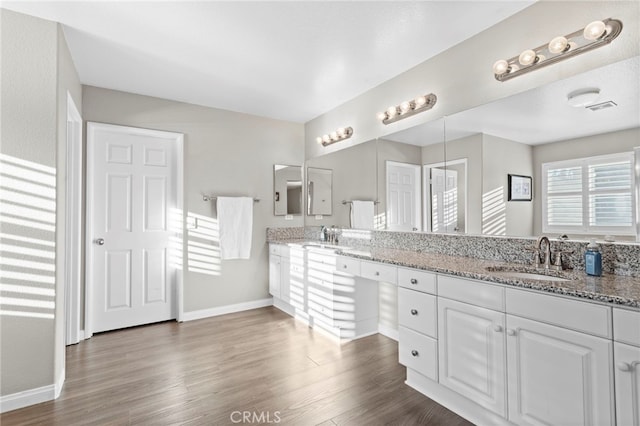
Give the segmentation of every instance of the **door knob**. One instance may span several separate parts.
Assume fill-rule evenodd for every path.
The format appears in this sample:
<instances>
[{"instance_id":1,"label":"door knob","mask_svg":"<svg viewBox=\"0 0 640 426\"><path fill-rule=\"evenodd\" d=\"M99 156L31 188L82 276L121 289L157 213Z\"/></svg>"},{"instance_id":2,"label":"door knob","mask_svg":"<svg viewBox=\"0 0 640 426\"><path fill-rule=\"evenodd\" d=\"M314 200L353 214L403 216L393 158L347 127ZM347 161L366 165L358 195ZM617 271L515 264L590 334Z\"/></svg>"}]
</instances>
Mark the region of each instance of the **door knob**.
<instances>
[{"instance_id":1,"label":"door knob","mask_svg":"<svg viewBox=\"0 0 640 426\"><path fill-rule=\"evenodd\" d=\"M105 241L103 238L99 238L95 240L95 242L96 244L101 246L104 245Z\"/></svg>"}]
</instances>

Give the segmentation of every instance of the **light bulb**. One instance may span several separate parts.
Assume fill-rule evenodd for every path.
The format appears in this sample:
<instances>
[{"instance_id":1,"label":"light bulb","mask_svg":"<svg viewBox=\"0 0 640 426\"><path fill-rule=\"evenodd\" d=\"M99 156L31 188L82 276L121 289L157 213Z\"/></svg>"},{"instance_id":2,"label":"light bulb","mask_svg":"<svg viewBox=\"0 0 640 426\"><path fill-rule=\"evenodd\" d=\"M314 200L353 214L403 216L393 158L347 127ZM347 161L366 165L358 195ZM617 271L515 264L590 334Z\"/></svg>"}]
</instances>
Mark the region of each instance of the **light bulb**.
<instances>
[{"instance_id":1,"label":"light bulb","mask_svg":"<svg viewBox=\"0 0 640 426\"><path fill-rule=\"evenodd\" d=\"M318 144L321 144L323 141L322 137L317 137L316 140Z\"/></svg>"},{"instance_id":2,"label":"light bulb","mask_svg":"<svg viewBox=\"0 0 640 426\"><path fill-rule=\"evenodd\" d=\"M493 66L493 70L494 74L499 75L501 75L509 71L509 65L507 61L505 60L499 60L495 62Z\"/></svg>"},{"instance_id":3,"label":"light bulb","mask_svg":"<svg viewBox=\"0 0 640 426\"><path fill-rule=\"evenodd\" d=\"M601 21L593 21L587 25L584 29L583 33L583 37L588 40L596 40L600 38L606 31L606 25Z\"/></svg>"},{"instance_id":4,"label":"light bulb","mask_svg":"<svg viewBox=\"0 0 640 426\"><path fill-rule=\"evenodd\" d=\"M551 40L549 44L548 45L548 49L551 53L555 53L555 54L564 52L568 45L568 41L565 37L561 36L558 36Z\"/></svg>"},{"instance_id":5,"label":"light bulb","mask_svg":"<svg viewBox=\"0 0 640 426\"><path fill-rule=\"evenodd\" d=\"M337 131L337 135L340 137L344 137L345 135L345 129L343 128L338 128Z\"/></svg>"},{"instance_id":6,"label":"light bulb","mask_svg":"<svg viewBox=\"0 0 640 426\"><path fill-rule=\"evenodd\" d=\"M329 143L331 140L329 135L328 134L324 134L326 135L323 135L322 139L324 143Z\"/></svg>"},{"instance_id":7,"label":"light bulb","mask_svg":"<svg viewBox=\"0 0 640 426\"><path fill-rule=\"evenodd\" d=\"M410 102L406 101L405 101L400 104L400 108L401 114L405 114L406 113L411 109L411 105Z\"/></svg>"},{"instance_id":8,"label":"light bulb","mask_svg":"<svg viewBox=\"0 0 640 426\"><path fill-rule=\"evenodd\" d=\"M336 131L332 131L334 132L331 132L330 136L331 140L335 140L334 141L338 139L338 135Z\"/></svg>"},{"instance_id":9,"label":"light bulb","mask_svg":"<svg viewBox=\"0 0 640 426\"><path fill-rule=\"evenodd\" d=\"M534 50L524 50L519 56L519 63L526 66L526 65L530 65L536 62L537 56Z\"/></svg>"},{"instance_id":10,"label":"light bulb","mask_svg":"<svg viewBox=\"0 0 640 426\"><path fill-rule=\"evenodd\" d=\"M389 107L387 110L387 114L389 118L395 117L398 111L397 112L397 107Z\"/></svg>"},{"instance_id":11,"label":"light bulb","mask_svg":"<svg viewBox=\"0 0 640 426\"><path fill-rule=\"evenodd\" d=\"M418 108L426 104L426 97L424 96L417 96L414 101L416 108Z\"/></svg>"},{"instance_id":12,"label":"light bulb","mask_svg":"<svg viewBox=\"0 0 640 426\"><path fill-rule=\"evenodd\" d=\"M386 112L378 112L377 115L378 120L382 121L386 119L387 117L387 116Z\"/></svg>"}]
</instances>

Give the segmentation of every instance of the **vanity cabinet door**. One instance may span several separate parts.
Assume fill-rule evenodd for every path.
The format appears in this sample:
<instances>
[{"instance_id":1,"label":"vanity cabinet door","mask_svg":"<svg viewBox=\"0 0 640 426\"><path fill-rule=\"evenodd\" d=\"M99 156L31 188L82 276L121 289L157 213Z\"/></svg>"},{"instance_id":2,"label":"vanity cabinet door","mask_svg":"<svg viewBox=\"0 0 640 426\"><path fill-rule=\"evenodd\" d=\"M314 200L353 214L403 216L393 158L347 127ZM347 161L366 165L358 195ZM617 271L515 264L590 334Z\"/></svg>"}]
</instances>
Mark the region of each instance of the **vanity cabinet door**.
<instances>
[{"instance_id":1,"label":"vanity cabinet door","mask_svg":"<svg viewBox=\"0 0 640 426\"><path fill-rule=\"evenodd\" d=\"M614 416L613 410L612 341L562 328L510 315L507 315L507 355L509 398L509 420L520 425L586 425L601 426L612 425Z\"/></svg>"},{"instance_id":2,"label":"vanity cabinet door","mask_svg":"<svg viewBox=\"0 0 640 426\"><path fill-rule=\"evenodd\" d=\"M640 347L617 343L614 344L615 360L616 416L618 426L640 426Z\"/></svg>"},{"instance_id":3,"label":"vanity cabinet door","mask_svg":"<svg viewBox=\"0 0 640 426\"><path fill-rule=\"evenodd\" d=\"M280 298L281 280L281 257L270 252L269 259L269 293L275 297Z\"/></svg>"},{"instance_id":4,"label":"vanity cabinet door","mask_svg":"<svg viewBox=\"0 0 640 426\"><path fill-rule=\"evenodd\" d=\"M506 397L505 339L504 334L505 314L495 311L443 298L438 298L438 336L439 358L439 379L440 383L480 405L506 418Z\"/></svg>"}]
</instances>

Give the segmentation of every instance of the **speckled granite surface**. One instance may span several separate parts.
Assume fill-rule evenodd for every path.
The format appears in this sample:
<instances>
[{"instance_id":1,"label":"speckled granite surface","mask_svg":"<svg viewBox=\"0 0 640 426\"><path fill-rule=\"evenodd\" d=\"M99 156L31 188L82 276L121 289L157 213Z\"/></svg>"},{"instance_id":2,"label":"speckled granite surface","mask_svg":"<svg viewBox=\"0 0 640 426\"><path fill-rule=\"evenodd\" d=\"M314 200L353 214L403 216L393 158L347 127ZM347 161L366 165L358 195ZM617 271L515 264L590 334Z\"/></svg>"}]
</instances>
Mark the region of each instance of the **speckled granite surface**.
<instances>
[{"instance_id":1,"label":"speckled granite surface","mask_svg":"<svg viewBox=\"0 0 640 426\"><path fill-rule=\"evenodd\" d=\"M267 242L273 241L286 240L301 239L305 238L305 227L284 227L280 228L267 228Z\"/></svg>"},{"instance_id":2,"label":"speckled granite surface","mask_svg":"<svg viewBox=\"0 0 640 426\"><path fill-rule=\"evenodd\" d=\"M640 278L606 273L601 277L592 277L579 270L567 270L560 272L549 271L548 275L567 279L567 281L556 281L515 277L510 275L510 271L519 272L541 272L522 263L476 258L464 256L385 247L376 247L369 244L361 245L346 245L341 242L342 249L335 250L338 254L366 260L370 260L417 269L504 284L511 286L542 291L626 307L640 310ZM283 244L290 243L298 245L304 244L304 240L294 239L276 241ZM308 240L317 245L317 240Z\"/></svg>"}]
</instances>

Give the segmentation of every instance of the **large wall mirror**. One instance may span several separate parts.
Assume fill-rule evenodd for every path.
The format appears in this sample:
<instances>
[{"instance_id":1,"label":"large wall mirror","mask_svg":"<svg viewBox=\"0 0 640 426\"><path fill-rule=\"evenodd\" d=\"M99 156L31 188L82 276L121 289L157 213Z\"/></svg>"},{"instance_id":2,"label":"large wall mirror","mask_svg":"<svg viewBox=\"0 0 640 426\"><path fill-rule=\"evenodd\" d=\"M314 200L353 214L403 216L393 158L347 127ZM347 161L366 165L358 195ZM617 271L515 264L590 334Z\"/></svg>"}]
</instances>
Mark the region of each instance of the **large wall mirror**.
<instances>
[{"instance_id":1,"label":"large wall mirror","mask_svg":"<svg viewBox=\"0 0 640 426\"><path fill-rule=\"evenodd\" d=\"M573 238L581 238L589 234L599 236L614 235L617 240L635 240L639 228L633 191L634 182L640 182L640 159L636 159L640 144L640 59L636 57L446 117L444 124L428 123L385 137L378 145L380 153L397 144L396 152L409 153L413 148L415 161L408 156L396 162L378 162L380 181L378 196L386 205L388 230L458 233L513 236L554 235L566 234ZM422 185L420 192L394 182L411 182L410 176L420 177ZM393 218L394 214L405 221L420 213L422 219L407 224ZM409 201L420 197L421 210ZM518 176L510 186L509 175Z\"/></svg>"},{"instance_id":2,"label":"large wall mirror","mask_svg":"<svg viewBox=\"0 0 640 426\"><path fill-rule=\"evenodd\" d=\"M302 171L302 166L278 165L274 165L274 215L281 216L302 215L303 196Z\"/></svg>"}]
</instances>

